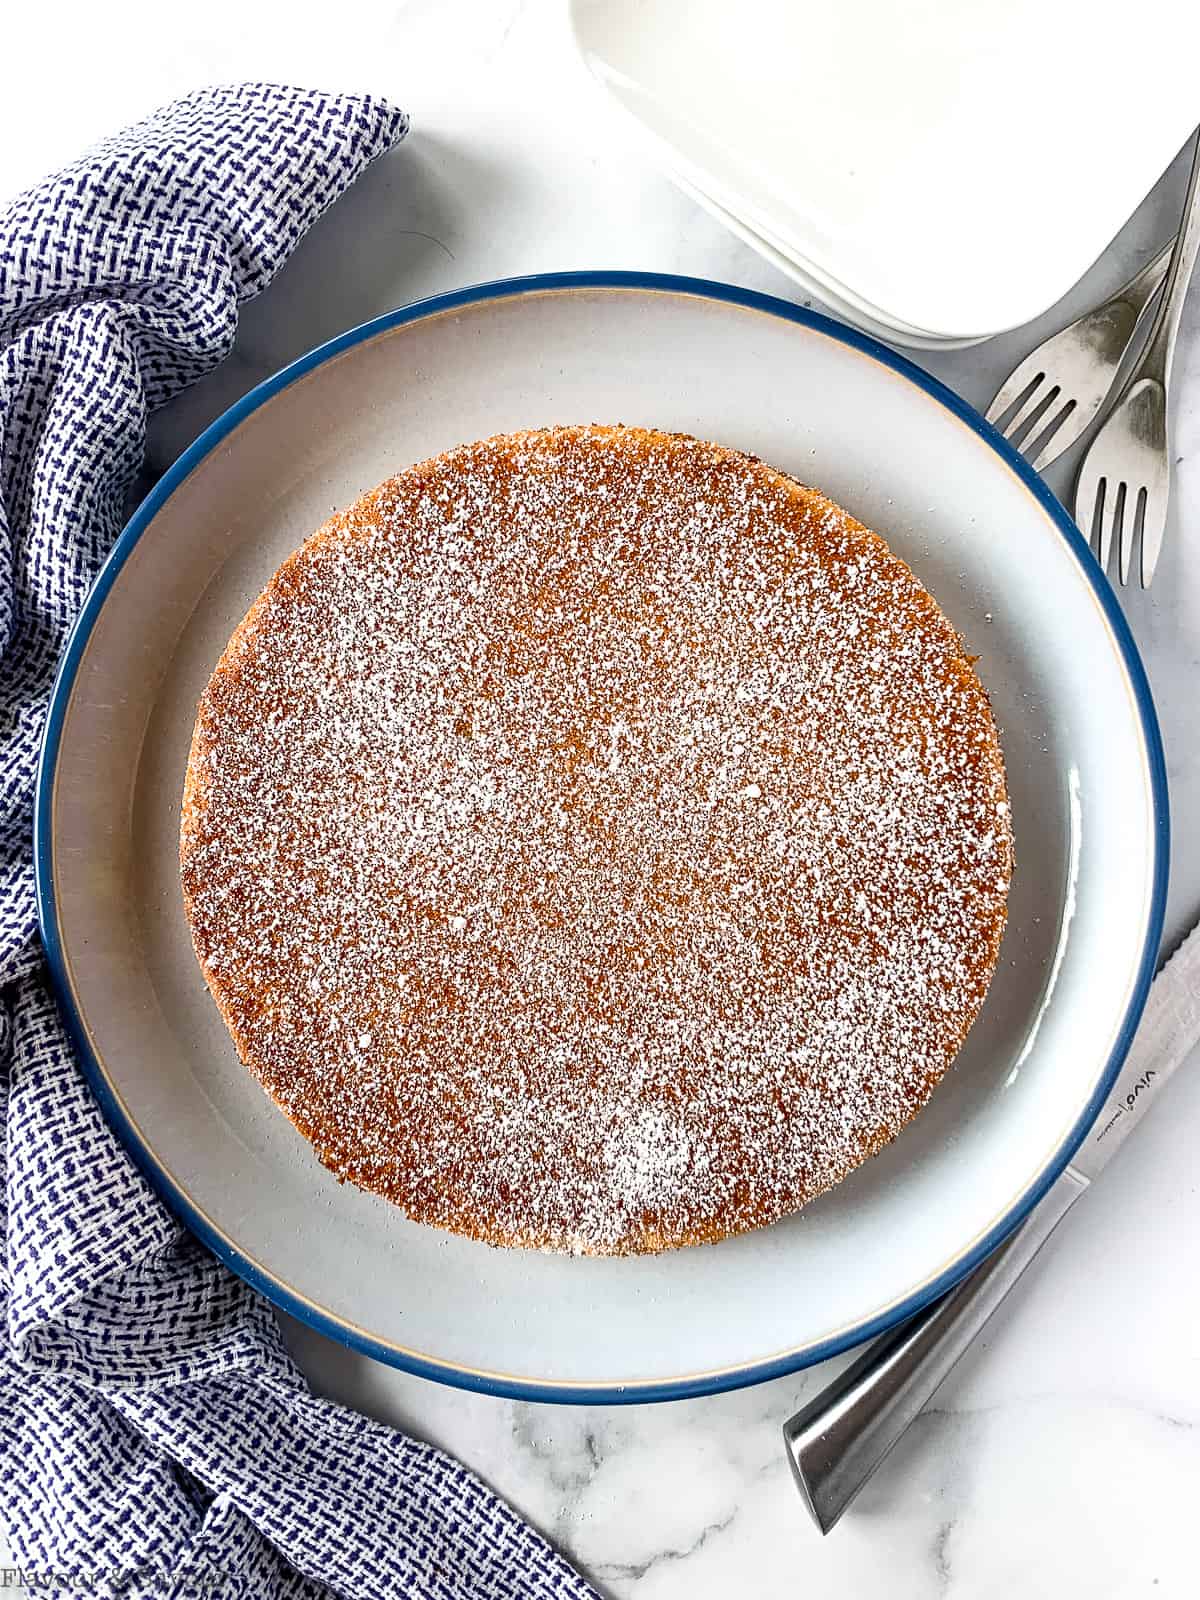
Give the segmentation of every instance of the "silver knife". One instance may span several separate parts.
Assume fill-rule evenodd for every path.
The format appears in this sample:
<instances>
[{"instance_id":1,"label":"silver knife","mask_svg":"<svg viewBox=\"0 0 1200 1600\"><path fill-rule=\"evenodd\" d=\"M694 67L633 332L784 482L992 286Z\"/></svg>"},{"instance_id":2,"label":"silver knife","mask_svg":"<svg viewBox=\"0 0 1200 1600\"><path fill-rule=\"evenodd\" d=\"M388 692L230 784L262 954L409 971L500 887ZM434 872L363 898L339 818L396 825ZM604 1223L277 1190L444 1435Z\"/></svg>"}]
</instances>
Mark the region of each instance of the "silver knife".
<instances>
[{"instance_id":1,"label":"silver knife","mask_svg":"<svg viewBox=\"0 0 1200 1600\"><path fill-rule=\"evenodd\" d=\"M866 1352L790 1419L783 1430L796 1483L818 1528L827 1533L972 1342L1064 1216L1133 1131L1176 1069L1200 1038L1200 984L1183 981L1185 969L1200 964L1200 927L1194 928L1153 982L1139 1029L1108 1100L1071 1161L1025 1223L946 1296L867 1348Z\"/></svg>"}]
</instances>

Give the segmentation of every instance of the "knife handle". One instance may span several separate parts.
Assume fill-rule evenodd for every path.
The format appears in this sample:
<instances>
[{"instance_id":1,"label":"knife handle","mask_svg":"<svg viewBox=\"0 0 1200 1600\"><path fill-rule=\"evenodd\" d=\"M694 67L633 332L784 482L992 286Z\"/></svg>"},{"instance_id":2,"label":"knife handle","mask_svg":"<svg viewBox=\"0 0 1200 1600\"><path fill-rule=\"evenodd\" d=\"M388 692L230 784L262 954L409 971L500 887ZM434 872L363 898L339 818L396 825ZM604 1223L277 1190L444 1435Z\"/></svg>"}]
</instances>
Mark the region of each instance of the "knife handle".
<instances>
[{"instance_id":1,"label":"knife handle","mask_svg":"<svg viewBox=\"0 0 1200 1600\"><path fill-rule=\"evenodd\" d=\"M1003 1244L947 1295L868 1347L864 1354L785 1423L784 1436L794 1476L810 1513L822 1533L828 1532L987 1322L1076 1199L1086 1190L1088 1181L1067 1168L1039 1203L1030 1218Z\"/></svg>"}]
</instances>

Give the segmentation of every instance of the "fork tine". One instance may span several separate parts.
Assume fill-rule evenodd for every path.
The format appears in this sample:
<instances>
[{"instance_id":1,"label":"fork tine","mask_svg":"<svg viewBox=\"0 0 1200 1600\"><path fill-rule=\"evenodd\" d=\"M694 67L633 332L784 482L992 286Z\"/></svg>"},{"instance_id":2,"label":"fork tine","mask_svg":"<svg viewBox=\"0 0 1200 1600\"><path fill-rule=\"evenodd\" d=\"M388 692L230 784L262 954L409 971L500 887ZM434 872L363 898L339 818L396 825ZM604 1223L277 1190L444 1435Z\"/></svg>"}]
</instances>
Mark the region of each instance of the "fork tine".
<instances>
[{"instance_id":1,"label":"fork tine","mask_svg":"<svg viewBox=\"0 0 1200 1600\"><path fill-rule=\"evenodd\" d=\"M1088 544L1094 549L1101 567L1106 569L1108 554L1103 521L1105 480L1101 477L1093 463L1094 443L1081 465L1075 491L1074 512L1076 523Z\"/></svg>"},{"instance_id":2,"label":"fork tine","mask_svg":"<svg viewBox=\"0 0 1200 1600\"><path fill-rule=\"evenodd\" d=\"M1059 391L1056 384L1052 390L1046 390L1044 376L1040 374L1036 386L1025 400L1018 408L1003 430L1004 437L1015 444L1016 437L1026 422L1040 412L1043 416L1046 410L1052 405ZM1038 431L1038 422L1034 421L1032 431Z\"/></svg>"},{"instance_id":3,"label":"fork tine","mask_svg":"<svg viewBox=\"0 0 1200 1600\"><path fill-rule=\"evenodd\" d=\"M1119 577L1122 586L1127 585L1132 561L1136 507L1136 499L1131 499L1127 484L1123 482L1117 487L1112 520L1112 536L1117 544Z\"/></svg>"},{"instance_id":4,"label":"fork tine","mask_svg":"<svg viewBox=\"0 0 1200 1600\"><path fill-rule=\"evenodd\" d=\"M1024 397L1032 384L1032 393L1037 393L1046 375L1028 358L1017 367L996 395L986 413L986 419L998 427L1001 418L1009 408Z\"/></svg>"},{"instance_id":5,"label":"fork tine","mask_svg":"<svg viewBox=\"0 0 1200 1600\"><path fill-rule=\"evenodd\" d=\"M1046 431L1039 430L1041 436L1040 448L1031 463L1035 470L1041 471L1067 449L1080 435L1086 426L1086 419L1074 430L1066 426L1069 419L1078 408L1075 400L1070 398L1057 414Z\"/></svg>"},{"instance_id":6,"label":"fork tine","mask_svg":"<svg viewBox=\"0 0 1200 1600\"><path fill-rule=\"evenodd\" d=\"M1147 488L1144 508L1141 547L1140 576L1142 588L1147 590L1151 585L1165 535L1169 497L1169 489L1166 485Z\"/></svg>"}]
</instances>

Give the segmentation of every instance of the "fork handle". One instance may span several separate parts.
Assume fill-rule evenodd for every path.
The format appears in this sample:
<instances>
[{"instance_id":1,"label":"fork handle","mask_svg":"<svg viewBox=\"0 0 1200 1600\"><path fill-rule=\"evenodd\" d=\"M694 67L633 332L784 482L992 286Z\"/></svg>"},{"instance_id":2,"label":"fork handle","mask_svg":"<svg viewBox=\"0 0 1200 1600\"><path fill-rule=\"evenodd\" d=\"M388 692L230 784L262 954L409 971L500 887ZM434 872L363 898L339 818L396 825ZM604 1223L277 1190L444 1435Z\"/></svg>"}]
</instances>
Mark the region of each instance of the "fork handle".
<instances>
[{"instance_id":1,"label":"fork handle","mask_svg":"<svg viewBox=\"0 0 1200 1600\"><path fill-rule=\"evenodd\" d=\"M1182 218L1163 293L1136 376L1158 375L1166 389L1169 384L1171 360L1184 304L1200 247L1200 136L1198 136Z\"/></svg>"},{"instance_id":2,"label":"fork handle","mask_svg":"<svg viewBox=\"0 0 1200 1600\"><path fill-rule=\"evenodd\" d=\"M1162 285L1167 273L1177 240L1173 238L1126 283L1111 296L1109 304L1121 301L1130 307L1136 319L1140 318L1147 305Z\"/></svg>"}]
</instances>

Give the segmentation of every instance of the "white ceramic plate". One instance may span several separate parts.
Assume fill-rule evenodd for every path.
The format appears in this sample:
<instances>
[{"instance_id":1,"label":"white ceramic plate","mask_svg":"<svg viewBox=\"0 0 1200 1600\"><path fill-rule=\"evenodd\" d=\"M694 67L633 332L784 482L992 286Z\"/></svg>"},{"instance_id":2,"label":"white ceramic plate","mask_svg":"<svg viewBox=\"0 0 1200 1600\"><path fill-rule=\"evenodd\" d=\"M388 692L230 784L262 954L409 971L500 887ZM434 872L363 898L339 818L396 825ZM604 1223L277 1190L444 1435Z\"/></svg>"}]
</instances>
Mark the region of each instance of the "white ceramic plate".
<instances>
[{"instance_id":1,"label":"white ceramic plate","mask_svg":"<svg viewBox=\"0 0 1200 1600\"><path fill-rule=\"evenodd\" d=\"M745 226L751 243L773 243L807 286L852 308L855 321L887 325L905 343L970 342L1026 322L1057 301L1099 256L1200 121L1200 92L1194 66L1200 47L1200 9L1193 0L1144 0L1135 16L1121 0L943 0L903 6L892 0L690 0L684 23L677 0L569 0L576 48L668 172ZM1126 114L1106 115L1109 101L1128 107Z\"/></svg>"},{"instance_id":2,"label":"white ceramic plate","mask_svg":"<svg viewBox=\"0 0 1200 1600\"><path fill-rule=\"evenodd\" d=\"M545 1399L635 1399L690 1394L752 1381L819 1359L890 1323L948 1286L1011 1228L1062 1167L1122 1057L1149 983L1161 920L1166 860L1165 783L1146 680L1110 591L1056 501L988 426L934 382L864 338L780 301L693 280L583 273L483 287L408 308L335 340L252 392L187 451L130 523L84 610L63 663L48 724L38 802L37 847L43 932L64 1005L105 1108L153 1180L210 1246L294 1314L388 1361L465 1385ZM685 430L748 450L821 487L894 543L974 646L1003 733L1019 858L1001 967L967 1048L924 1112L886 1152L793 1220L721 1244L635 1260L587 1260L496 1250L408 1222L385 1202L337 1182L241 1067L196 969L180 904L176 860L179 799L196 699L230 632L282 558L336 508L412 460L502 429L597 419Z\"/></svg>"}]
</instances>

